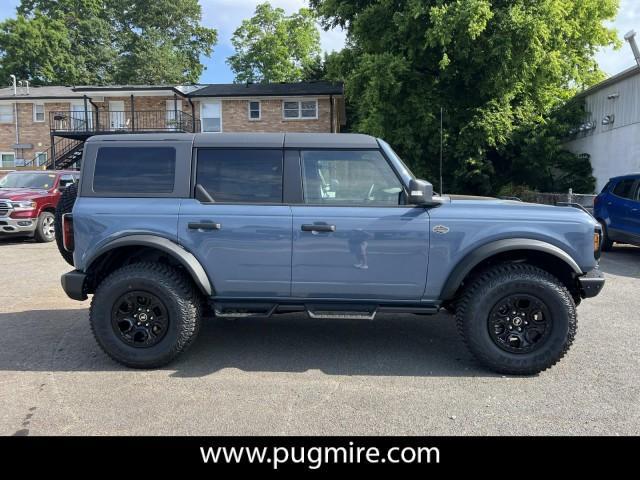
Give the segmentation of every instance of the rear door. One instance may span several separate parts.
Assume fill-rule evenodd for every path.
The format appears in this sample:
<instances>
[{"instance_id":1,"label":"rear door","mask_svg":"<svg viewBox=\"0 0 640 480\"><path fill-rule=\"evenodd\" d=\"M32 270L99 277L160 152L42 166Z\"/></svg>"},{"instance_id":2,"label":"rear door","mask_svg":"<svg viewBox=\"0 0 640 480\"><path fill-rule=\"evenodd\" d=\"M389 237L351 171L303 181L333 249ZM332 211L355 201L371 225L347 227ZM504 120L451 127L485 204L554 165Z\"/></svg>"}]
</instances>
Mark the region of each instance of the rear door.
<instances>
[{"instance_id":1,"label":"rear door","mask_svg":"<svg viewBox=\"0 0 640 480\"><path fill-rule=\"evenodd\" d=\"M300 155L302 170L303 204L292 207L293 219L292 296L309 298L419 300L424 292L426 282L429 239L429 215L424 208L400 204L405 190L394 170L379 150L301 150Z\"/></svg>"},{"instance_id":2,"label":"rear door","mask_svg":"<svg viewBox=\"0 0 640 480\"><path fill-rule=\"evenodd\" d=\"M194 185L201 184L214 201L201 201L194 198L182 200L178 231L180 243L195 255L204 267L212 281L217 297L281 297L290 295L291 267L291 208L283 203L283 149L247 149L201 148L196 151L196 160Z\"/></svg>"},{"instance_id":3,"label":"rear door","mask_svg":"<svg viewBox=\"0 0 640 480\"><path fill-rule=\"evenodd\" d=\"M630 227L630 232L632 236L635 243L640 242L640 180L636 180L636 182L632 190L631 201L629 206L628 217L628 223Z\"/></svg>"},{"instance_id":4,"label":"rear door","mask_svg":"<svg viewBox=\"0 0 640 480\"><path fill-rule=\"evenodd\" d=\"M607 201L607 207L609 214L609 231L612 238L623 240L623 237L633 228L630 223L631 211L634 206L632 198L634 194L634 187L636 184L636 179L622 179L614 186Z\"/></svg>"}]
</instances>

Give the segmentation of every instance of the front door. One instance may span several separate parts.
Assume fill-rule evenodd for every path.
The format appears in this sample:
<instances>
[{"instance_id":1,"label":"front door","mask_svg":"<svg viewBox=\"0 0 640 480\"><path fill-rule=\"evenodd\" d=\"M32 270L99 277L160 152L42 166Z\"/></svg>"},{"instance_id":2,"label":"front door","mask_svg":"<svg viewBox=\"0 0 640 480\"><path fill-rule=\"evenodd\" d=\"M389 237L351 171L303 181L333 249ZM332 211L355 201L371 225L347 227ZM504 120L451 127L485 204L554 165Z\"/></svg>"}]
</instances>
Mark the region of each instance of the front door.
<instances>
[{"instance_id":1,"label":"front door","mask_svg":"<svg viewBox=\"0 0 640 480\"><path fill-rule=\"evenodd\" d=\"M125 105L124 101L109 101L109 111L110 129L115 131L127 129L127 121L125 109Z\"/></svg>"},{"instance_id":2,"label":"front door","mask_svg":"<svg viewBox=\"0 0 640 480\"><path fill-rule=\"evenodd\" d=\"M195 183L205 189L212 199L187 199L182 201L178 229L179 242L197 257L206 270L212 282L217 297L235 298L244 297L290 297L291 279L291 208L282 204L283 182L283 153L281 149L198 149Z\"/></svg>"},{"instance_id":3,"label":"front door","mask_svg":"<svg viewBox=\"0 0 640 480\"><path fill-rule=\"evenodd\" d=\"M72 130L81 131L91 130L93 126L92 124L93 114L89 104L86 110L85 109L84 101L83 103L71 103L71 119L70 126Z\"/></svg>"},{"instance_id":4,"label":"front door","mask_svg":"<svg viewBox=\"0 0 640 480\"><path fill-rule=\"evenodd\" d=\"M425 208L401 205L403 185L383 155L377 150L348 151L310 150L301 152L304 205L292 207L293 219L292 296L308 298L418 300L422 297L426 283L429 239L429 215Z\"/></svg>"},{"instance_id":5,"label":"front door","mask_svg":"<svg viewBox=\"0 0 640 480\"><path fill-rule=\"evenodd\" d=\"M166 100L166 113L165 117L166 127L167 130L178 130L178 123L180 119L180 112L182 108L182 101L180 100L168 99L170 100Z\"/></svg>"}]
</instances>

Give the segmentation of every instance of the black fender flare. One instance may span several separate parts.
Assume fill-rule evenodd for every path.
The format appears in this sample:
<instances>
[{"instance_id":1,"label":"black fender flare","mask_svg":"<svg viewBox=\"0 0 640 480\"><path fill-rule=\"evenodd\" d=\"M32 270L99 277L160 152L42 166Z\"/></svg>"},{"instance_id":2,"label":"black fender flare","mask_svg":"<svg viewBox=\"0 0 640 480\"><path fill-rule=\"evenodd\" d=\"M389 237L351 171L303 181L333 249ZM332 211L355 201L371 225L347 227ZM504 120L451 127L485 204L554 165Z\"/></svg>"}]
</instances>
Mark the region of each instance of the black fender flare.
<instances>
[{"instance_id":1,"label":"black fender flare","mask_svg":"<svg viewBox=\"0 0 640 480\"><path fill-rule=\"evenodd\" d=\"M155 248L167 254L180 263L188 272L202 293L208 296L212 295L214 290L204 268L194 255L176 243L166 238L160 236L149 234L133 234L120 237L108 242L97 250L85 263L85 271L88 271L94 261L104 254L110 251L121 247L132 246L142 246Z\"/></svg>"},{"instance_id":2,"label":"black fender flare","mask_svg":"<svg viewBox=\"0 0 640 480\"><path fill-rule=\"evenodd\" d=\"M509 251L520 250L529 250L543 252L552 255L566 263L576 275L583 275L581 268L567 252L556 246L547 242L532 239L522 238L513 238L494 241L479 247L467 254L456 266L449 275L445 283L441 293L442 300L451 300L454 296L460 285L471 270L485 260L497 254Z\"/></svg>"}]
</instances>

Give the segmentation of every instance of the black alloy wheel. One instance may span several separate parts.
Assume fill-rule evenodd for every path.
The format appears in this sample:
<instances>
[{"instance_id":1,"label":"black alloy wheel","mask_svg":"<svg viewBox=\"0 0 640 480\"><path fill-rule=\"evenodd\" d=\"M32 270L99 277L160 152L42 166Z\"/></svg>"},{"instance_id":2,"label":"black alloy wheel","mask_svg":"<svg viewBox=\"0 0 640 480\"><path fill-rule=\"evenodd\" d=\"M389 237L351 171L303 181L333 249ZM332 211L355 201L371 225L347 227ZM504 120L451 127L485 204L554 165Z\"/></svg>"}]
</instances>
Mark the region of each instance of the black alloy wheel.
<instances>
[{"instance_id":1,"label":"black alloy wheel","mask_svg":"<svg viewBox=\"0 0 640 480\"><path fill-rule=\"evenodd\" d=\"M169 317L166 306L157 296L145 291L130 291L119 297L114 304L112 311L112 327L121 340L129 345L140 348L145 348L153 346L160 342L166 334L169 326Z\"/></svg>"},{"instance_id":2,"label":"black alloy wheel","mask_svg":"<svg viewBox=\"0 0 640 480\"><path fill-rule=\"evenodd\" d=\"M507 352L516 353L526 353L534 351L544 344L551 330L552 318L546 305L538 298L532 295L524 294L512 294L503 298L496 303L489 314L488 322L489 334L496 345Z\"/></svg>"}]
</instances>

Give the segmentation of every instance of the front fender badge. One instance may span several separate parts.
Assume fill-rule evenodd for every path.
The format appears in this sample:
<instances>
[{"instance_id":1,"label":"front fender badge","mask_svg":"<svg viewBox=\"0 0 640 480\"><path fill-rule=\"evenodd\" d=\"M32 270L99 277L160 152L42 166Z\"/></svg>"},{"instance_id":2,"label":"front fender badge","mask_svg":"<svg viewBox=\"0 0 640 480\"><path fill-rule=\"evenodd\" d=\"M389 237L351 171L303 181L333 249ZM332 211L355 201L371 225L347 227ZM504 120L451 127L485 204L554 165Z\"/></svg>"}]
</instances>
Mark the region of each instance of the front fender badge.
<instances>
[{"instance_id":1,"label":"front fender badge","mask_svg":"<svg viewBox=\"0 0 640 480\"><path fill-rule=\"evenodd\" d=\"M432 228L432 230L433 232L439 234L445 234L449 232L449 227L442 225L437 225Z\"/></svg>"}]
</instances>

